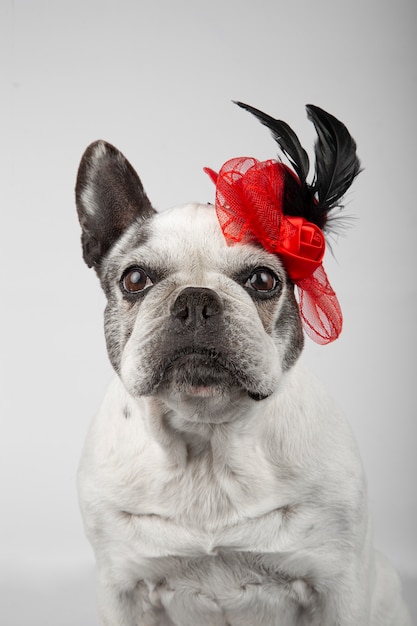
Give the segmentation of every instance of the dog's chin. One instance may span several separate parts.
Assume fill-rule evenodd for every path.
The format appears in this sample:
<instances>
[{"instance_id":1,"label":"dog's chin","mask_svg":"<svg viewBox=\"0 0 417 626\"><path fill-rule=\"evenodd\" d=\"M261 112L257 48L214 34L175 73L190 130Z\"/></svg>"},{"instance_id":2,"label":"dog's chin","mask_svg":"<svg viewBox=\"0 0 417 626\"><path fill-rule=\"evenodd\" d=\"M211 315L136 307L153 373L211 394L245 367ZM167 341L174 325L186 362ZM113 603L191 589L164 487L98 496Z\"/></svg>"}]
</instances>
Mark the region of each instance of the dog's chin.
<instances>
[{"instance_id":1,"label":"dog's chin","mask_svg":"<svg viewBox=\"0 0 417 626\"><path fill-rule=\"evenodd\" d=\"M163 375L159 387L163 391L199 399L206 399L227 396L235 390L242 387L238 374L233 370L231 366L214 355L202 353L192 353L174 357L168 361L163 370Z\"/></svg>"},{"instance_id":2,"label":"dog's chin","mask_svg":"<svg viewBox=\"0 0 417 626\"><path fill-rule=\"evenodd\" d=\"M215 354L203 353L190 353L177 356L169 360L163 369L163 375L155 390L155 394L190 405L194 404L207 407L241 399L261 400L268 397L269 393L258 393L255 387L238 368L228 361Z\"/></svg>"}]
</instances>

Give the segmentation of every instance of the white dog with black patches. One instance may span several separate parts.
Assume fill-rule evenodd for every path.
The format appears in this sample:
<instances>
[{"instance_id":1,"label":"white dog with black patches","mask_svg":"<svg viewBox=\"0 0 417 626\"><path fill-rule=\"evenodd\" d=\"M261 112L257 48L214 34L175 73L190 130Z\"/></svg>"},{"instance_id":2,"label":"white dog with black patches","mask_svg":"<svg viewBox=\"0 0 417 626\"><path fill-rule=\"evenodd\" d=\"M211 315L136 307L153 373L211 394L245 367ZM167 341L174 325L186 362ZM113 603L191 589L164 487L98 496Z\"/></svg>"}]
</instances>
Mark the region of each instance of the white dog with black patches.
<instances>
[{"instance_id":1,"label":"white dog with black patches","mask_svg":"<svg viewBox=\"0 0 417 626\"><path fill-rule=\"evenodd\" d=\"M335 205L360 170L353 141L342 123L315 106L307 109L320 137L316 145L316 178L311 186L305 182L309 162L294 133L283 123L242 104L269 126L295 171L280 163L242 160L240 172L226 168L212 176L217 186L216 206L192 204L160 213L153 209L133 168L116 148L100 140L89 146L80 163L76 194L86 264L95 267L108 300L104 319L109 358L117 374L90 429L79 470L79 493L86 531L96 553L99 613L104 626L404 626L411 624L400 594L397 574L373 548L363 472L355 442L346 420L321 386L297 361L303 346L302 323L311 336L328 341L340 332L336 297L323 276L321 235L329 209ZM245 193L265 174L279 179L273 186L275 218L268 218L264 240L248 217L236 213L242 203L242 185L248 183ZM319 250L311 265L299 246L295 263L285 242L306 229L311 229ZM256 201L249 201L249 212L260 214ZM228 189L239 196L234 210ZM294 296L294 284L300 289L299 302Z\"/></svg>"}]
</instances>

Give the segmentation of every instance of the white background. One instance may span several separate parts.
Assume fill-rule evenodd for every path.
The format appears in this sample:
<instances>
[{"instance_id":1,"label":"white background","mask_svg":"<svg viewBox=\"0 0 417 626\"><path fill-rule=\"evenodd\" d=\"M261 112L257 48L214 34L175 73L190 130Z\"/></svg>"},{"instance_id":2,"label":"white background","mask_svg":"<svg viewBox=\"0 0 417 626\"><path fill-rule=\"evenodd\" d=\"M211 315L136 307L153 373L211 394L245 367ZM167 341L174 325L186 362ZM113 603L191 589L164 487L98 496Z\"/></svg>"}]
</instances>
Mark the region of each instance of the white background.
<instances>
[{"instance_id":1,"label":"white background","mask_svg":"<svg viewBox=\"0 0 417 626\"><path fill-rule=\"evenodd\" d=\"M292 0L130 1L120 0L0 0L1 117L0 122L1 276L0 593L0 625L5 626L96 626L92 559L81 525L75 487L76 468L86 430L112 375L105 351L102 327L103 298L95 275L82 263L73 192L78 161L88 142L102 137L118 146L138 170L150 198L158 209L193 200L213 201L214 189L201 167L217 168L230 157L248 155L262 159L276 157L276 146L266 129L230 101L241 99L291 124L309 150L316 135L304 112L305 103L315 103L342 119L355 137L364 168L347 197L346 213L354 218L346 235L333 244L335 259L328 253L324 264L342 305L346 325L340 339L328 348L307 344L305 358L344 408L357 437L367 472L376 543L400 569L410 601L415 597L417 575L416 436L416 329L416 91L416 6L414 0Z\"/></svg>"}]
</instances>

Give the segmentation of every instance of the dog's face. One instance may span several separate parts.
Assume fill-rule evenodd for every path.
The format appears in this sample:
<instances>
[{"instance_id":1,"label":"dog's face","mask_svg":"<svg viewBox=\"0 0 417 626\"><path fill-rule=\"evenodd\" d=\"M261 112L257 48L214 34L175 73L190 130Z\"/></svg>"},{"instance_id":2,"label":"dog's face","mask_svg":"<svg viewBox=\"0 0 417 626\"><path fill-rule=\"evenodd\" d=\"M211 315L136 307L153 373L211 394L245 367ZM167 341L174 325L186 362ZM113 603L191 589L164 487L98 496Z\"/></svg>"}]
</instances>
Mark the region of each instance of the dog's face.
<instances>
[{"instance_id":1,"label":"dog's face","mask_svg":"<svg viewBox=\"0 0 417 626\"><path fill-rule=\"evenodd\" d=\"M303 339L298 308L291 285L278 257L254 245L228 245L223 237L213 205L189 205L161 213L153 211L136 174L121 154L108 144L97 142L87 150L81 162L77 186L77 202L83 233L84 255L88 264L95 266L108 300L105 315L105 331L110 360L132 396L158 396L174 409L185 411L196 420L208 412L211 421L226 420L224 406L232 401L234 405L264 399L276 391L283 376L293 365L302 349Z\"/></svg>"}]
</instances>

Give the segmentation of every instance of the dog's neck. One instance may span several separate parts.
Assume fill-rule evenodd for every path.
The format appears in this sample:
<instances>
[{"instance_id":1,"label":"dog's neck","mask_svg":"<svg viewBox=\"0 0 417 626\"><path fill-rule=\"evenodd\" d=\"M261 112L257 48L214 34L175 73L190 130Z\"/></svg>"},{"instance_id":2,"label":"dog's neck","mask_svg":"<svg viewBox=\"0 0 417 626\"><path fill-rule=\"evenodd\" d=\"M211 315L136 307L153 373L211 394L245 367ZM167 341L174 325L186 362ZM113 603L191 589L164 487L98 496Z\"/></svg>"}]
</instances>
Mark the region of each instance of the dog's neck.
<instances>
[{"instance_id":1,"label":"dog's neck","mask_svg":"<svg viewBox=\"0 0 417 626\"><path fill-rule=\"evenodd\" d=\"M266 409L269 400L257 402L249 398L247 394L237 393L235 397L225 398L207 399L191 402L183 402L180 407L159 398L148 398L147 405L148 409L147 414L149 425L159 443L170 450L180 463L184 462L184 458L199 454L210 449L214 455L217 448L224 450L225 444L229 438L234 437L240 432L251 428Z\"/></svg>"}]
</instances>

